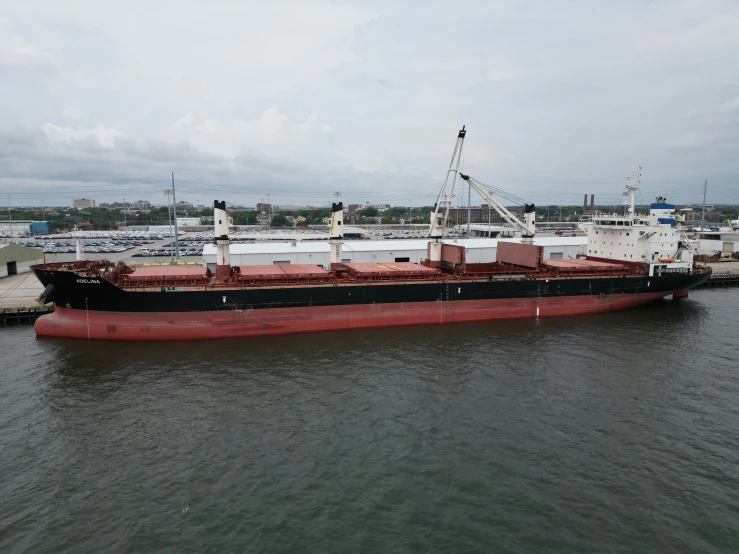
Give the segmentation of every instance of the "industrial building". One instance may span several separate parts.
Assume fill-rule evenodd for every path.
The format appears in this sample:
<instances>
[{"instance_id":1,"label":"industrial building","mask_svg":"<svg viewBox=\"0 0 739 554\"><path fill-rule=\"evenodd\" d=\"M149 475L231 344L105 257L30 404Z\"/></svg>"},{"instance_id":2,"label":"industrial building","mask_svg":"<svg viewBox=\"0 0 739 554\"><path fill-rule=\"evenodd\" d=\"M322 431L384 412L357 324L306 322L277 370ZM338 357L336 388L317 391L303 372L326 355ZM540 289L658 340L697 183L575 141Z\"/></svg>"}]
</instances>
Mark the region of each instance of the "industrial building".
<instances>
[{"instance_id":1,"label":"industrial building","mask_svg":"<svg viewBox=\"0 0 739 554\"><path fill-rule=\"evenodd\" d=\"M198 217L179 217L178 215L177 220L177 227L179 228L183 227L198 226L202 225L201 219Z\"/></svg>"},{"instance_id":2,"label":"industrial building","mask_svg":"<svg viewBox=\"0 0 739 554\"><path fill-rule=\"evenodd\" d=\"M46 221L16 220L14 221L0 221L0 236L9 237L16 237L25 236L31 234L35 235L44 234L48 234L51 232L50 223Z\"/></svg>"},{"instance_id":3,"label":"industrial building","mask_svg":"<svg viewBox=\"0 0 739 554\"><path fill-rule=\"evenodd\" d=\"M94 208L96 207L96 203L94 199L80 198L78 199L73 199L72 201L71 208L75 209Z\"/></svg>"},{"instance_id":4,"label":"industrial building","mask_svg":"<svg viewBox=\"0 0 739 554\"><path fill-rule=\"evenodd\" d=\"M287 264L316 264L329 267L329 241L293 241L295 242L230 244L231 264L235 266L244 265ZM349 241L342 244L342 261L346 263L410 262L418 263L427 258L428 239L405 239L403 240ZM569 259L586 252L587 237L536 237L533 244L544 246L544 259ZM471 263L495 262L498 239L474 239L445 240L451 244L465 245L466 251L466 260ZM216 245L205 245L203 252L203 263L214 272L216 265ZM521 239L504 239L509 242L521 242Z\"/></svg>"},{"instance_id":5,"label":"industrial building","mask_svg":"<svg viewBox=\"0 0 739 554\"><path fill-rule=\"evenodd\" d=\"M506 237L513 237L520 236L520 232L509 226L501 226L471 223L470 226L471 237L485 237L489 238ZM465 224L453 227L457 230L463 231L467 228Z\"/></svg>"},{"instance_id":6,"label":"industrial building","mask_svg":"<svg viewBox=\"0 0 739 554\"><path fill-rule=\"evenodd\" d=\"M12 275L29 272L32 265L44 263L44 255L42 249L18 246L13 244L0 244L0 278Z\"/></svg>"},{"instance_id":7,"label":"industrial building","mask_svg":"<svg viewBox=\"0 0 739 554\"><path fill-rule=\"evenodd\" d=\"M713 251L718 252L723 256L730 256L739 251L739 231L727 232L716 231L718 232L702 232L698 234L698 238L692 241L700 252Z\"/></svg>"},{"instance_id":8,"label":"industrial building","mask_svg":"<svg viewBox=\"0 0 739 554\"><path fill-rule=\"evenodd\" d=\"M471 222L501 222L502 219L497 210L487 204L482 204L479 206L473 206L469 208L465 206L455 207L450 207L449 211L448 220L449 224L454 224L458 221L462 221L466 223L469 209L470 219ZM511 209L511 211L518 214L521 210Z\"/></svg>"}]
</instances>

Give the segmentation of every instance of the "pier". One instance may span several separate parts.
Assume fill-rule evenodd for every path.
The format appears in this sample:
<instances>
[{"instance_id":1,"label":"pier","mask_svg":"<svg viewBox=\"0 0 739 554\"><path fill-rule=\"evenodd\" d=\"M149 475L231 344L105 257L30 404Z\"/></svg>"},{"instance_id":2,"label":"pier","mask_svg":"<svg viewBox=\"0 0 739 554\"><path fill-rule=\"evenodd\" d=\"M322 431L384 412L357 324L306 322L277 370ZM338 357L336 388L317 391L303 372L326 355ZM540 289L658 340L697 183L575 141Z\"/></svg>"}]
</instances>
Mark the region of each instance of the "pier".
<instances>
[{"instance_id":1,"label":"pier","mask_svg":"<svg viewBox=\"0 0 739 554\"><path fill-rule=\"evenodd\" d=\"M739 286L739 262L719 262L717 263L708 263L707 266L711 267L713 272L711 278L698 288L732 287Z\"/></svg>"},{"instance_id":2,"label":"pier","mask_svg":"<svg viewBox=\"0 0 739 554\"><path fill-rule=\"evenodd\" d=\"M10 324L33 324L39 316L55 311L53 305L47 305L49 306L24 308L0 308L0 323L4 326Z\"/></svg>"}]
</instances>

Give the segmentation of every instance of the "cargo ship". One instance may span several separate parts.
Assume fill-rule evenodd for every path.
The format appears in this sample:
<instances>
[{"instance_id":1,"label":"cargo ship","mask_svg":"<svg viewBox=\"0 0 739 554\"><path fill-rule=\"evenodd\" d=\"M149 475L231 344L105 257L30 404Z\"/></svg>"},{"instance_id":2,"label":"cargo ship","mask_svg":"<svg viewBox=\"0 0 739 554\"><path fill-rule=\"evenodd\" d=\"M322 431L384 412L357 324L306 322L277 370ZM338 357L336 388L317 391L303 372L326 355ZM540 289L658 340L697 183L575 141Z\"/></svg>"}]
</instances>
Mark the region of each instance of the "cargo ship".
<instances>
[{"instance_id":1,"label":"cargo ship","mask_svg":"<svg viewBox=\"0 0 739 554\"><path fill-rule=\"evenodd\" d=\"M657 201L646 216L634 213L635 185L630 187L630 204L626 215L597 214L582 227L588 235L587 254L573 259L544 259L542 247L535 244L535 210L533 204L524 204L523 222L497 199L491 188L458 170L466 130L460 130L452 159L433 210L426 258L422 263L396 262L364 264L342 262L343 204L333 204L330 226L330 266L308 265L271 265L231 266L229 252L228 219L225 202L214 201L215 241L218 259L214 273L209 268L177 265L135 268L102 260L34 265L31 269L45 287L37 302L56 305L53 313L40 317L35 324L36 335L96 339L131 340L182 340L269 335L297 332L392 326L599 313L641 306L667 296L684 297L689 289L710 278L710 270L693 262L694 250L677 225L672 205ZM499 241L495 263L466 263L465 247L444 241L444 231L456 183L464 180L482 196L522 235L519 240Z\"/></svg>"}]
</instances>

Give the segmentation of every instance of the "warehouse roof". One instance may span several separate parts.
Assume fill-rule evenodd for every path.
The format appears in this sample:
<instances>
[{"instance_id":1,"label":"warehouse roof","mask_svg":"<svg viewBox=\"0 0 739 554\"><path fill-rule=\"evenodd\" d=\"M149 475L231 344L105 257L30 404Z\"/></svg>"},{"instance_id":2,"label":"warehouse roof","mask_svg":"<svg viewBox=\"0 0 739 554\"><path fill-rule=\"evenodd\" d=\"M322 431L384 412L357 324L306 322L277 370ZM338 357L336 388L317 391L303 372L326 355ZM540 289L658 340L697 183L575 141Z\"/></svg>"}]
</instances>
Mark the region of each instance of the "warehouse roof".
<instances>
[{"instance_id":1,"label":"warehouse roof","mask_svg":"<svg viewBox=\"0 0 739 554\"><path fill-rule=\"evenodd\" d=\"M294 253L329 253L329 241L305 241L296 243L284 242L277 242L230 244L230 254L271 254ZM344 252L363 252L384 251L395 252L425 250L430 239L423 239L375 240L361 241L346 241L341 244ZM444 239L444 243L460 245L468 249L485 248L496 248L499 241L521 243L521 238L502 239L472 238L470 239ZM587 244L587 237L583 236L569 237L538 237L534 238L534 244L547 247L554 246L578 246ZM203 255L214 255L216 250L215 245L209 244L204 246Z\"/></svg>"},{"instance_id":2,"label":"warehouse roof","mask_svg":"<svg viewBox=\"0 0 739 554\"><path fill-rule=\"evenodd\" d=\"M0 244L0 263L4 264L10 261L23 262L42 261L44 257L43 250L39 248L18 246L14 244Z\"/></svg>"}]
</instances>

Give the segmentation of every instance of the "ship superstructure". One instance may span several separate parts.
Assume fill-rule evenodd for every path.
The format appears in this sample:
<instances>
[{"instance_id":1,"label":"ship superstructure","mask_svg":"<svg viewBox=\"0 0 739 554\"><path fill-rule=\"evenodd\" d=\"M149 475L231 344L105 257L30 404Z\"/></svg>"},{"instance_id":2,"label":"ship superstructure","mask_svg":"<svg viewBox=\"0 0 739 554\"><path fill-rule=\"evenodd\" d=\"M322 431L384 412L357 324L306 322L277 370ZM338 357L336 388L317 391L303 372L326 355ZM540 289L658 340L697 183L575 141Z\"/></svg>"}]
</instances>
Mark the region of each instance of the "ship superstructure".
<instances>
[{"instance_id":1,"label":"ship superstructure","mask_svg":"<svg viewBox=\"0 0 739 554\"><path fill-rule=\"evenodd\" d=\"M650 214L637 214L635 208L635 196L639 185L637 180L635 185L627 184L628 208L626 215L603 213L596 213L589 222L584 222L579 225L588 235L587 257L602 258L617 261L648 263L650 276L666 273L689 273L693 270L695 250L686 235L679 227L674 205L668 204L664 198L657 198L650 206Z\"/></svg>"}]
</instances>

